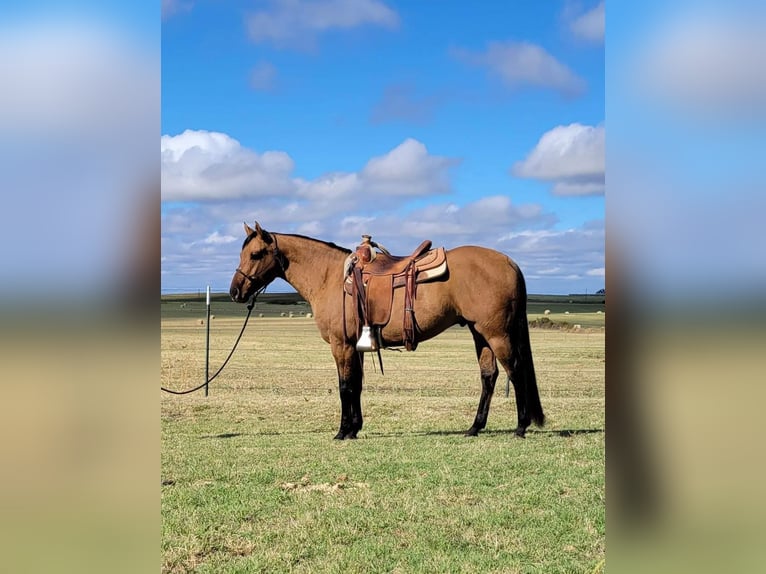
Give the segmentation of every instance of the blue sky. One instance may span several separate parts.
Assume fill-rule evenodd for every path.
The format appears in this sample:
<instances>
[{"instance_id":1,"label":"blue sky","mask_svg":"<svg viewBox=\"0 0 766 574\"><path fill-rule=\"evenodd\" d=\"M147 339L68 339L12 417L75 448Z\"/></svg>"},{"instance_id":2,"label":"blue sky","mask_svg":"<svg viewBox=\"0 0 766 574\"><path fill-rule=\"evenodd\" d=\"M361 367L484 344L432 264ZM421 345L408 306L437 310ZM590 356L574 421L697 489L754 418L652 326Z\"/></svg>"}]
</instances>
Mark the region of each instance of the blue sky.
<instances>
[{"instance_id":1,"label":"blue sky","mask_svg":"<svg viewBox=\"0 0 766 574\"><path fill-rule=\"evenodd\" d=\"M303 233L353 248L362 233L370 233L392 251L408 252L426 237L438 245L480 244L503 251L521 264L531 293L592 292L604 286L604 8L600 2L398 2L375 0L275 0L263 2L163 1L162 50L162 291L196 291L209 284L216 290L226 290L241 247L243 220L278 232Z\"/></svg>"}]
</instances>

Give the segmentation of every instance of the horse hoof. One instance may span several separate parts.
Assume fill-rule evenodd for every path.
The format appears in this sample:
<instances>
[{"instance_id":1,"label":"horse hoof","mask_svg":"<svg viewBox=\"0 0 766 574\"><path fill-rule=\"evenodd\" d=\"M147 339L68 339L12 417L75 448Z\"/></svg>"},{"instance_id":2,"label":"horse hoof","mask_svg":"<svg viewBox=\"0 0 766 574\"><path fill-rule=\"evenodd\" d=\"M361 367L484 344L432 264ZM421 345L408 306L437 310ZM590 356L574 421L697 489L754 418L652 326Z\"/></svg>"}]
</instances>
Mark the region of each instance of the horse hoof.
<instances>
[{"instance_id":1,"label":"horse hoof","mask_svg":"<svg viewBox=\"0 0 766 574\"><path fill-rule=\"evenodd\" d=\"M514 432L515 435L520 438L525 438L526 429L521 428L517 428Z\"/></svg>"},{"instance_id":2,"label":"horse hoof","mask_svg":"<svg viewBox=\"0 0 766 574\"><path fill-rule=\"evenodd\" d=\"M478 436L479 431L480 430L474 427L472 427L463 435L466 437L473 437Z\"/></svg>"},{"instance_id":3,"label":"horse hoof","mask_svg":"<svg viewBox=\"0 0 766 574\"><path fill-rule=\"evenodd\" d=\"M344 432L340 431L334 436L334 440L344 440L345 436L346 436Z\"/></svg>"}]
</instances>

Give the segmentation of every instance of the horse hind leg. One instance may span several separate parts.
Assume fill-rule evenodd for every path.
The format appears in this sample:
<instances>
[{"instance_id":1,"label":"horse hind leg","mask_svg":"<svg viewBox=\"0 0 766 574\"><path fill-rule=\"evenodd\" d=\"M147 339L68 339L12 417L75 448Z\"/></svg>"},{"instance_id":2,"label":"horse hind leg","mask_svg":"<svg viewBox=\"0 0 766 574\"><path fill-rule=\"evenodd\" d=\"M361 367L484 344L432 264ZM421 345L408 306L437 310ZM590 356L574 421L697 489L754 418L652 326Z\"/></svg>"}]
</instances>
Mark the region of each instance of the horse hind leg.
<instances>
[{"instance_id":1,"label":"horse hind leg","mask_svg":"<svg viewBox=\"0 0 766 574\"><path fill-rule=\"evenodd\" d=\"M513 385L517 410L518 423L514 433L523 439L527 429L533 421L540 425L544 424L544 416L540 405L531 353L524 347L525 342L519 341L513 346L508 338L493 340L493 348L500 363L503 367Z\"/></svg>"},{"instance_id":2,"label":"horse hind leg","mask_svg":"<svg viewBox=\"0 0 766 574\"><path fill-rule=\"evenodd\" d=\"M482 390L476 416L473 424L469 430L465 433L465 436L475 436L486 426L490 405L494 391L495 385L498 375L498 369L495 354L483 336L470 327L474 340L477 357L480 369L482 385Z\"/></svg>"}]
</instances>

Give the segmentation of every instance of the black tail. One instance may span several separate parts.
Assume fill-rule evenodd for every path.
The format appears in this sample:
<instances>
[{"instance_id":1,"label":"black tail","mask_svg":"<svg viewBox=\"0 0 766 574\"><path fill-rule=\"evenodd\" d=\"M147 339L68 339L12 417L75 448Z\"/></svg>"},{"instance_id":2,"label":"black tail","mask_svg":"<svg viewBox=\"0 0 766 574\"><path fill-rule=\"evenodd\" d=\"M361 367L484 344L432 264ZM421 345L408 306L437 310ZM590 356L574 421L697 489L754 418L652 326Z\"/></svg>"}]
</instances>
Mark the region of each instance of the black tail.
<instances>
[{"instance_id":1,"label":"black tail","mask_svg":"<svg viewBox=\"0 0 766 574\"><path fill-rule=\"evenodd\" d=\"M516 370L519 374L525 389L524 393L526 412L532 422L541 427L545 425L545 417L540 400L530 342L529 327L526 310L527 302L527 297L525 281L522 272L518 270L518 286L519 304L513 319L514 341L513 349L516 366Z\"/></svg>"}]
</instances>

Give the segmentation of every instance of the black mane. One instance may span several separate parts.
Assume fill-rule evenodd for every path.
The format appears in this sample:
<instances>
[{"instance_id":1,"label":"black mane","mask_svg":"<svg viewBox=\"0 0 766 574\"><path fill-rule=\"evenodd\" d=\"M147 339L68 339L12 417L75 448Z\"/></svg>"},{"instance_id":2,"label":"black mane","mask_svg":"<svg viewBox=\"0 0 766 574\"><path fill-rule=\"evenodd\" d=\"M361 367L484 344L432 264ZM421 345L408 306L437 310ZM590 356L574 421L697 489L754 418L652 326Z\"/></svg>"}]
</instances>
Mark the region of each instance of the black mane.
<instances>
[{"instance_id":1,"label":"black mane","mask_svg":"<svg viewBox=\"0 0 766 574\"><path fill-rule=\"evenodd\" d=\"M278 235L290 236L303 239L309 240L320 243L331 248L342 251L342 252L347 254L351 253L351 250L337 245L337 244L306 236L298 234L276 233ZM244 249L247 244L257 235L257 232L253 232L245 239L241 248Z\"/></svg>"},{"instance_id":2,"label":"black mane","mask_svg":"<svg viewBox=\"0 0 766 574\"><path fill-rule=\"evenodd\" d=\"M339 246L334 243L310 237L298 234L289 234L285 233L279 234L277 235L282 235L295 237L309 240L323 244L334 249L342 251L343 253L350 254L352 250Z\"/></svg>"}]
</instances>

